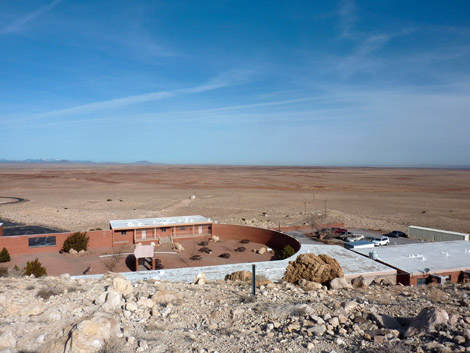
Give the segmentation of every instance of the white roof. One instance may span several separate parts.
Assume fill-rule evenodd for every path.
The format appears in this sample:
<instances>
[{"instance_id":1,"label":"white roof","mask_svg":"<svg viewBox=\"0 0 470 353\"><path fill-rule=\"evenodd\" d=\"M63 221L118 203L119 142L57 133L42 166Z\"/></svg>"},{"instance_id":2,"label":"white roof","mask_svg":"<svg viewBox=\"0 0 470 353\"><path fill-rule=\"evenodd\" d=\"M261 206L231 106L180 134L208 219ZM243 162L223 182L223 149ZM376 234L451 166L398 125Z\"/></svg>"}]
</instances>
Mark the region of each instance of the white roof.
<instances>
[{"instance_id":1,"label":"white roof","mask_svg":"<svg viewBox=\"0 0 470 353\"><path fill-rule=\"evenodd\" d=\"M462 240L456 241L449 241L426 243L418 243L378 247L374 249L378 254L378 259L382 262L411 274L422 274L426 272L434 273L445 272L451 270L461 270L463 269L470 270L470 242ZM351 251L368 255L370 250L368 249L354 249Z\"/></svg>"},{"instance_id":2,"label":"white roof","mask_svg":"<svg viewBox=\"0 0 470 353\"><path fill-rule=\"evenodd\" d=\"M361 275L365 276L376 275L381 275L396 274L396 270L376 261L358 254L337 245L318 245L302 244L299 252L295 254L295 258L302 253L312 253L316 255L326 254L335 259L336 259L341 266L346 277L352 278ZM288 259L292 261L294 259L290 258ZM371 249L364 249L369 251Z\"/></svg>"},{"instance_id":3,"label":"white roof","mask_svg":"<svg viewBox=\"0 0 470 353\"><path fill-rule=\"evenodd\" d=\"M112 229L128 229L148 227L152 228L155 227L161 227L177 225L189 224L212 223L212 219L197 215L190 216L167 217L159 218L134 219L124 220L111 220L110 225Z\"/></svg>"}]
</instances>

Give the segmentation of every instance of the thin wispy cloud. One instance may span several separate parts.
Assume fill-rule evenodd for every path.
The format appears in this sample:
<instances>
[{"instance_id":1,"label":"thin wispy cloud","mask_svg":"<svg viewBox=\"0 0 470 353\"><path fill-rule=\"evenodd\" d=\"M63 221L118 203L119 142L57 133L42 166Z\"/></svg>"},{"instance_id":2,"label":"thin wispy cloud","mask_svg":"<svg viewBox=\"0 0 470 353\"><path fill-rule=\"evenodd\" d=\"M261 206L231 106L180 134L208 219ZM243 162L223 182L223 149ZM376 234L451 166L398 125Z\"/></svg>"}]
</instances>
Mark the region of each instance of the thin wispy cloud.
<instances>
[{"instance_id":1,"label":"thin wispy cloud","mask_svg":"<svg viewBox=\"0 0 470 353\"><path fill-rule=\"evenodd\" d=\"M120 98L80 105L68 108L36 114L34 118L49 117L63 115L96 111L100 110L113 109L136 104L159 100L167 98L174 96L175 93L170 91L162 91L158 92L154 92L138 95L136 95Z\"/></svg>"},{"instance_id":2,"label":"thin wispy cloud","mask_svg":"<svg viewBox=\"0 0 470 353\"><path fill-rule=\"evenodd\" d=\"M13 22L6 26L0 29L0 34L5 34L18 33L24 31L27 26L30 22L38 18L52 9L59 4L63 0L55 0L50 3L19 18Z\"/></svg>"},{"instance_id":3,"label":"thin wispy cloud","mask_svg":"<svg viewBox=\"0 0 470 353\"><path fill-rule=\"evenodd\" d=\"M338 13L340 21L340 30L342 36L348 38L353 36L353 31L354 27L358 20L358 17L356 13L356 4L354 0L342 0L339 6Z\"/></svg>"},{"instance_id":4,"label":"thin wispy cloud","mask_svg":"<svg viewBox=\"0 0 470 353\"><path fill-rule=\"evenodd\" d=\"M234 70L219 75L205 83L194 87L165 91L160 91L106 100L102 101L79 105L67 108L40 113L30 117L34 119L49 117L53 117L81 113L88 113L106 110L110 110L120 108L127 106L140 104L170 98L178 95L187 94L200 93L240 84L247 81L250 75L250 71L241 71Z\"/></svg>"}]
</instances>

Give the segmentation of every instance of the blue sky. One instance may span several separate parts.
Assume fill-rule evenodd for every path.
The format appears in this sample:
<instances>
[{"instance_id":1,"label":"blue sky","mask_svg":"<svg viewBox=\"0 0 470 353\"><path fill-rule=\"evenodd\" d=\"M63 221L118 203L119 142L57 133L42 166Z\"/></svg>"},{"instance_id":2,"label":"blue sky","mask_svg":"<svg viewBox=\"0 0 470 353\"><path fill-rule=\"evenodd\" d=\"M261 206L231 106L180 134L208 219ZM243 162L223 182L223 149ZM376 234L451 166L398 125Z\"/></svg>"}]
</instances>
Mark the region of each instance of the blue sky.
<instances>
[{"instance_id":1,"label":"blue sky","mask_svg":"<svg viewBox=\"0 0 470 353\"><path fill-rule=\"evenodd\" d=\"M217 164L446 166L470 164L470 3L466 1L223 1L126 1L17 0L0 2L0 159L53 158L81 160L130 162L140 160L165 163Z\"/></svg>"}]
</instances>

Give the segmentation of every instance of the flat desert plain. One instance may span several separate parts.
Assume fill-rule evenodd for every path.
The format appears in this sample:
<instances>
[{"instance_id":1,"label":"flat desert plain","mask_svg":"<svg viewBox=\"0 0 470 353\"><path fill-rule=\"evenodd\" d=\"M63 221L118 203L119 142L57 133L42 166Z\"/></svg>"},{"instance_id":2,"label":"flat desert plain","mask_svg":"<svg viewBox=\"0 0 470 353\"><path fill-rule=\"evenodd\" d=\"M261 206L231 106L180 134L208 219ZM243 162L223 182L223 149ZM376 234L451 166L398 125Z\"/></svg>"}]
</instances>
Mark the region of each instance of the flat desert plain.
<instances>
[{"instance_id":1,"label":"flat desert plain","mask_svg":"<svg viewBox=\"0 0 470 353\"><path fill-rule=\"evenodd\" d=\"M110 220L201 214L222 223L243 224L273 228L280 226L303 225L313 214L317 223L344 222L346 227L363 228L387 231L396 229L406 231L409 224L470 233L470 170L430 169L285 167L155 165L36 165L4 164L0 166L0 196L24 198L29 201L11 204L0 204L0 218L33 225L42 225L71 231L97 228L108 229Z\"/></svg>"}]
</instances>

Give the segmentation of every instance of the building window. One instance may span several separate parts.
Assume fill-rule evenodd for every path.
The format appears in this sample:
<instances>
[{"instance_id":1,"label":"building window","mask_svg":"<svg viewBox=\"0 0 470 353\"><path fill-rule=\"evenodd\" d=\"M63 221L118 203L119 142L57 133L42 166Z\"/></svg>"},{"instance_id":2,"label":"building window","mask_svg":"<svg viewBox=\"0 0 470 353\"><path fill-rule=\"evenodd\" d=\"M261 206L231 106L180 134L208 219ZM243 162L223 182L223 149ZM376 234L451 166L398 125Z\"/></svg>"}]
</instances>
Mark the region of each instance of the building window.
<instances>
[{"instance_id":1,"label":"building window","mask_svg":"<svg viewBox=\"0 0 470 353\"><path fill-rule=\"evenodd\" d=\"M427 285L426 284L426 280L428 279L424 278L418 278L417 281L417 286Z\"/></svg>"},{"instance_id":2,"label":"building window","mask_svg":"<svg viewBox=\"0 0 470 353\"><path fill-rule=\"evenodd\" d=\"M167 230L167 228L161 228L161 230L160 228L161 232L166 232Z\"/></svg>"},{"instance_id":3,"label":"building window","mask_svg":"<svg viewBox=\"0 0 470 353\"><path fill-rule=\"evenodd\" d=\"M185 227L180 227L180 230L183 231L185 230Z\"/></svg>"},{"instance_id":4,"label":"building window","mask_svg":"<svg viewBox=\"0 0 470 353\"><path fill-rule=\"evenodd\" d=\"M39 247L56 246L56 236L49 236L45 237L40 237L28 238L28 246L31 247Z\"/></svg>"},{"instance_id":5,"label":"building window","mask_svg":"<svg viewBox=\"0 0 470 353\"><path fill-rule=\"evenodd\" d=\"M126 235L127 233L125 230L123 231L121 231L121 235Z\"/></svg>"}]
</instances>

